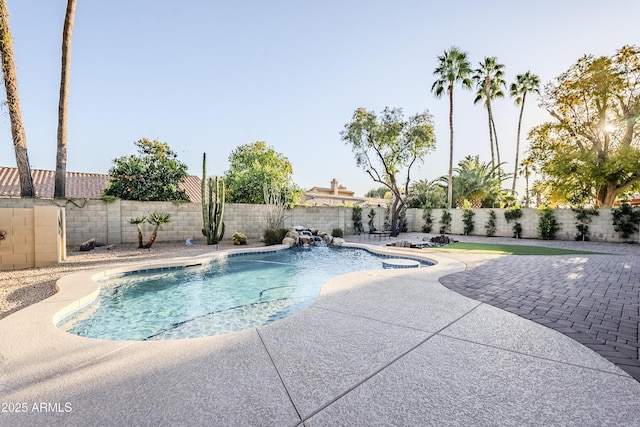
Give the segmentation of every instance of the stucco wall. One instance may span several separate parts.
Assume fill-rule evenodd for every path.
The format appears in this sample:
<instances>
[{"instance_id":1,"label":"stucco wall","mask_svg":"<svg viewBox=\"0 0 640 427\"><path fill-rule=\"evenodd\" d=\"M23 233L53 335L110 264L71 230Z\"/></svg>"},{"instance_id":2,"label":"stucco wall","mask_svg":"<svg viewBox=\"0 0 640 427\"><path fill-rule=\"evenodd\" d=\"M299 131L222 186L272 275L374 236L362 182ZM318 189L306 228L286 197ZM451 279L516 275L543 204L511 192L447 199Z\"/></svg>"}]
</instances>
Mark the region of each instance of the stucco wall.
<instances>
[{"instance_id":1,"label":"stucco wall","mask_svg":"<svg viewBox=\"0 0 640 427\"><path fill-rule=\"evenodd\" d=\"M40 206L36 205L30 207L0 208L0 270L11 270L45 266L55 264L64 259L66 254L66 246L64 229L65 219L65 210L52 206Z\"/></svg>"}]
</instances>

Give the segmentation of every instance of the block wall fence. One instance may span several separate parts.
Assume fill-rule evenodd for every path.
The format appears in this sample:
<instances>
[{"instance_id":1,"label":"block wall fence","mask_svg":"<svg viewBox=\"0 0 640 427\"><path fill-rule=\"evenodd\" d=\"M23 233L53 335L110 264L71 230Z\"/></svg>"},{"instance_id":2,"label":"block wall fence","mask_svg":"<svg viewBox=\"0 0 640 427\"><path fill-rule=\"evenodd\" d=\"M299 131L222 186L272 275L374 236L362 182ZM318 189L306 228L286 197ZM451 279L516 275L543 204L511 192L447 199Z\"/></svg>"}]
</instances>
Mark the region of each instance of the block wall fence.
<instances>
[{"instance_id":1,"label":"block wall fence","mask_svg":"<svg viewBox=\"0 0 640 427\"><path fill-rule=\"evenodd\" d=\"M146 215L154 211L163 211L171 214L173 221L160 228L156 241L183 241L191 237L198 243L205 242L202 233L202 213L200 204L190 203L117 201L109 203L98 200L68 200L0 198L0 209L22 209L37 206L56 206L64 208L66 220L66 241L68 246L75 246L92 238L106 244L137 243L137 226L129 224L129 219ZM304 207L300 206L286 212L284 225L286 229L298 225L329 232L334 228L342 228L345 235L356 234L352 221L352 207ZM261 239L265 226L265 205L226 204L224 213L225 231L224 240L230 239L236 231L244 233L251 241ZM590 228L592 241L617 242L623 241L613 229L610 209L600 209L599 216L592 217ZM555 237L559 240L573 240L577 232L575 225L575 214L569 209L556 209L555 214L561 228ZM522 238L538 238L538 209L523 208L523 215L519 220L523 228ZM473 235L486 236L485 226L491 209L475 209ZM422 209L408 209L407 214L409 232L421 232L424 222ZM506 223L503 209L492 209L496 212L497 222L496 236L511 237L513 223ZM452 209L451 235L463 235L462 209ZM438 234L440 220L443 210L435 208L432 212L433 224L432 234ZM375 224L378 229L383 229L384 217L384 208L376 208ZM366 231L370 208L363 208L362 216ZM143 228L145 241L149 237L152 227L146 223ZM637 233L629 239L638 241ZM0 229L7 226L0 223Z\"/></svg>"},{"instance_id":2,"label":"block wall fence","mask_svg":"<svg viewBox=\"0 0 640 427\"><path fill-rule=\"evenodd\" d=\"M36 205L29 207L0 208L0 270L10 270L31 268L57 264L66 258L65 224L65 210L54 206L40 206Z\"/></svg>"}]
</instances>

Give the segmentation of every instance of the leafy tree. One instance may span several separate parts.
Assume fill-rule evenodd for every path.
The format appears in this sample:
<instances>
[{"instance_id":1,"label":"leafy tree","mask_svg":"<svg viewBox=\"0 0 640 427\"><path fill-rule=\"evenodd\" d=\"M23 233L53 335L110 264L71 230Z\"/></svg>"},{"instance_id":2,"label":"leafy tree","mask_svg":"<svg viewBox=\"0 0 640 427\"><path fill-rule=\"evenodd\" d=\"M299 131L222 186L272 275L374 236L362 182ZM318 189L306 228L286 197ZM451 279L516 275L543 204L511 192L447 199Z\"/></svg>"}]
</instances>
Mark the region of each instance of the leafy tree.
<instances>
[{"instance_id":1,"label":"leafy tree","mask_svg":"<svg viewBox=\"0 0 640 427\"><path fill-rule=\"evenodd\" d=\"M420 180L411 184L409 190L409 195L407 199L407 208L442 208L446 207L446 201L447 195L445 187L440 182L440 180L426 181L428 180Z\"/></svg>"},{"instance_id":2,"label":"leafy tree","mask_svg":"<svg viewBox=\"0 0 640 427\"><path fill-rule=\"evenodd\" d=\"M539 76L538 76L528 71L522 74L517 74L515 82L510 85L510 96L515 99L515 104L521 106L519 116L517 134L515 160L515 166L512 185L512 193L515 194L519 163L520 140L522 119L523 115L526 97L529 92L540 94L539 88L540 84ZM525 206L528 206L528 194L527 194ZM526 178L528 181L528 173ZM527 191L528 193L528 184L527 186Z\"/></svg>"},{"instance_id":3,"label":"leafy tree","mask_svg":"<svg viewBox=\"0 0 640 427\"><path fill-rule=\"evenodd\" d=\"M113 160L114 164L109 171L110 177L108 185L102 196L111 196L126 200L151 201L189 201L188 197L184 190L179 189L179 185L187 176L187 169L186 165L177 160L177 154L172 151L167 143L144 138L134 143L138 148L139 155L124 156Z\"/></svg>"},{"instance_id":4,"label":"leafy tree","mask_svg":"<svg viewBox=\"0 0 640 427\"><path fill-rule=\"evenodd\" d=\"M12 45L12 39L9 22L9 15L6 6L5 0L0 0L0 55L2 62L2 70L6 93L6 101L9 112L11 126L11 130L20 184L20 191L21 197L34 197L35 193L28 156L26 136L23 124L19 95L17 78Z\"/></svg>"},{"instance_id":5,"label":"leafy tree","mask_svg":"<svg viewBox=\"0 0 640 427\"><path fill-rule=\"evenodd\" d=\"M388 187L384 186L382 186L377 188L369 190L365 195L365 197L372 198L385 198L385 197L389 192Z\"/></svg>"},{"instance_id":6,"label":"leafy tree","mask_svg":"<svg viewBox=\"0 0 640 427\"><path fill-rule=\"evenodd\" d=\"M280 153L276 152L274 148L269 146L263 141L258 141L238 146L229 156L230 167L226 174L225 180L227 191L227 201L231 203L265 204L265 185L268 189L275 188L282 192L280 198L288 205L299 200L302 194L302 190L292 182L293 168L287 157Z\"/></svg>"},{"instance_id":7,"label":"leafy tree","mask_svg":"<svg viewBox=\"0 0 640 427\"><path fill-rule=\"evenodd\" d=\"M393 196L391 215L391 225L392 234L397 235L399 228L399 219L406 206L405 196L409 191L410 176L411 168L418 162L422 162L424 156L433 150L435 146L435 136L431 117L428 112L414 115L405 121L401 109L391 109L386 107L378 118L375 113L362 108L357 109L353 115L352 121L345 125L345 129L341 132L342 140L351 145L358 166L365 170L374 181L385 186L392 192ZM406 172L403 183L398 183L398 177L402 168Z\"/></svg>"},{"instance_id":8,"label":"leafy tree","mask_svg":"<svg viewBox=\"0 0 640 427\"><path fill-rule=\"evenodd\" d=\"M617 197L638 187L640 179L640 138L638 133L640 110L640 49L636 46L624 46L611 57L584 56L545 88L542 104L557 121L545 123L533 129L529 136L531 143L530 151L546 181L548 194L553 204L568 202L575 205L592 202L601 207L612 207Z\"/></svg>"},{"instance_id":9,"label":"leafy tree","mask_svg":"<svg viewBox=\"0 0 640 427\"><path fill-rule=\"evenodd\" d=\"M442 55L438 57L438 65L433 74L437 76L437 80L433 84L431 89L435 96L439 99L445 91L449 96L449 123L450 137L448 183L447 208L451 209L453 201L453 197L452 193L453 189L452 179L453 175L453 104L453 91L455 82L460 82L463 88L471 89L471 81L470 77L472 73L471 65L467 57L467 53L456 47L452 47Z\"/></svg>"},{"instance_id":10,"label":"leafy tree","mask_svg":"<svg viewBox=\"0 0 640 427\"><path fill-rule=\"evenodd\" d=\"M72 30L75 17L76 0L68 0L63 28L62 40L61 79L58 115L57 149L56 158L56 167L54 185L54 198L64 198L66 193L66 173L67 151L67 128L68 106L69 84Z\"/></svg>"},{"instance_id":11,"label":"leafy tree","mask_svg":"<svg viewBox=\"0 0 640 427\"><path fill-rule=\"evenodd\" d=\"M478 63L481 66L474 71L473 79L476 81L477 95L473 104L483 101L488 113L489 136L491 148L491 166L495 167L497 158L497 165L501 164L497 135L491 105L491 100L498 98L504 98L504 93L502 88L507 86L504 77L504 65L498 63L496 57L485 57L483 62Z\"/></svg>"}]
</instances>

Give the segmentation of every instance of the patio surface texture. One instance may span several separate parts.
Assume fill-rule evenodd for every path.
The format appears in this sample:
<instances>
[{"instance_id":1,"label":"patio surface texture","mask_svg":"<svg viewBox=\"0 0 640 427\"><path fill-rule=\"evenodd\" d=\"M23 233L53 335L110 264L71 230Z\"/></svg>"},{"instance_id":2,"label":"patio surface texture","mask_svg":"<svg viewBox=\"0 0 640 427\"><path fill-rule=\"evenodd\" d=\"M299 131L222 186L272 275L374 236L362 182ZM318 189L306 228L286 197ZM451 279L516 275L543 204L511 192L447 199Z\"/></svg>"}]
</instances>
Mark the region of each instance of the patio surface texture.
<instances>
[{"instance_id":1,"label":"patio surface texture","mask_svg":"<svg viewBox=\"0 0 640 427\"><path fill-rule=\"evenodd\" d=\"M417 269L383 270L352 273L329 280L314 306L275 323L238 333L184 340L142 342L93 340L68 334L54 327L51 320L59 310L79 298L64 286L58 294L0 320L0 425L113 425L310 426L537 425L640 426L640 391L638 353L640 250L637 246L566 242L521 241L492 239L488 242L540 244L606 252L610 255L516 256L431 253L408 249L384 249L408 255L420 253L439 262L436 266ZM351 241L379 245L391 240L379 242L356 236ZM399 240L416 240L422 235L401 235ZM455 236L460 241L488 240Z\"/></svg>"}]
</instances>

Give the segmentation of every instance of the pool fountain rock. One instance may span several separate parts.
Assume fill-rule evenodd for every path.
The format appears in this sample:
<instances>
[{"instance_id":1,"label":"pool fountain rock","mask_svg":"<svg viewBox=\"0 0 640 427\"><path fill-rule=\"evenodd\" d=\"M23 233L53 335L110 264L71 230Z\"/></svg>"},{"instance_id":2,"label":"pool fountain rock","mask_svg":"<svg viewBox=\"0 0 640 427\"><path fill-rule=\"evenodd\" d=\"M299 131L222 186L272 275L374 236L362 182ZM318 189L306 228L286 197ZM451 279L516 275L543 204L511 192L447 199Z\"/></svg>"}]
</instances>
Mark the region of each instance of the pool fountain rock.
<instances>
[{"instance_id":1,"label":"pool fountain rock","mask_svg":"<svg viewBox=\"0 0 640 427\"><path fill-rule=\"evenodd\" d=\"M301 226L297 226L288 230L282 243L290 247L295 246L301 246L305 247L312 246L326 246L333 243L334 239L330 234L317 230L313 230Z\"/></svg>"}]
</instances>

